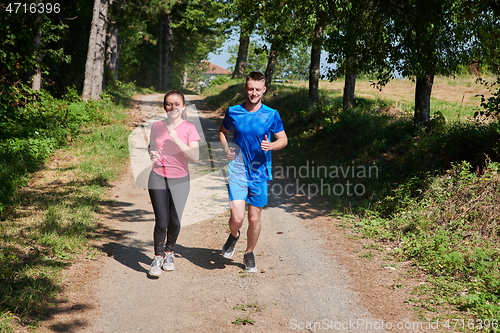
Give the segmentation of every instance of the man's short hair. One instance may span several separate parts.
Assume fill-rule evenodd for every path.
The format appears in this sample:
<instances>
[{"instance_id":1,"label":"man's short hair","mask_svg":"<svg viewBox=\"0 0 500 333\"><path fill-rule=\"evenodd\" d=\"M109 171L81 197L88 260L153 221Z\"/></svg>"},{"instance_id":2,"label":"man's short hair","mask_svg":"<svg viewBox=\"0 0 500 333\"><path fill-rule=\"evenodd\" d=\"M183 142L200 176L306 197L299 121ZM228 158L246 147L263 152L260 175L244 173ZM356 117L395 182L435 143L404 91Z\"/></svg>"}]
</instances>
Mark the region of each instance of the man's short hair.
<instances>
[{"instance_id":1,"label":"man's short hair","mask_svg":"<svg viewBox=\"0 0 500 333\"><path fill-rule=\"evenodd\" d=\"M247 83L249 80L256 81L264 81L265 83L265 78L264 74L261 73L257 71L253 71L247 76L246 81Z\"/></svg>"}]
</instances>

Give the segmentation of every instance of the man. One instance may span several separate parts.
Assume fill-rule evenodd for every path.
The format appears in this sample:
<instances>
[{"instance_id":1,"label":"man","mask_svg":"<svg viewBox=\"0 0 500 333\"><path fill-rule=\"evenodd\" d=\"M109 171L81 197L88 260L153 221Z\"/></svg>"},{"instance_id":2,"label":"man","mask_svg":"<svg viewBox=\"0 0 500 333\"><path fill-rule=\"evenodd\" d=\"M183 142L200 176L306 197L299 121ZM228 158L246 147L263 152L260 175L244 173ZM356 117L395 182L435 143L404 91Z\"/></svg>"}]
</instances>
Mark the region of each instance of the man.
<instances>
[{"instance_id":1,"label":"man","mask_svg":"<svg viewBox=\"0 0 500 333\"><path fill-rule=\"evenodd\" d=\"M287 145L288 141L279 113L262 103L262 96L266 92L265 77L262 73L253 72L248 75L244 88L246 97L245 103L228 108L222 125L219 130L219 138L229 163L228 168L228 188L230 203L230 217L229 222L230 234L222 249L222 255L226 258L231 258L234 254L236 242L238 241L245 214L246 203L248 203L248 214L247 247L244 254L244 264L247 272L256 272L257 269L253 252L259 237L261 228L261 213L268 200L268 183L272 178L271 166L272 167L271 151L282 149ZM232 127L234 131L234 147L230 147L227 136ZM270 142L271 133L275 135L276 141Z\"/></svg>"}]
</instances>

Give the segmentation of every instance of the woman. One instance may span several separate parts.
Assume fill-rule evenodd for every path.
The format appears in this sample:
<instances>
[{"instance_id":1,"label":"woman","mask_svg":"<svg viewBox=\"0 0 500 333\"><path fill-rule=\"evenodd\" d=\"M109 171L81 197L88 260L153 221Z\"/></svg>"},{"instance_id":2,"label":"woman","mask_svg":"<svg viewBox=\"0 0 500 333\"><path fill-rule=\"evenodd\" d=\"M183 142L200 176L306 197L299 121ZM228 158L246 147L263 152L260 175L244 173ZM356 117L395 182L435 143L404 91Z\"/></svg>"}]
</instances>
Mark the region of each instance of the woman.
<instances>
[{"instance_id":1,"label":"woman","mask_svg":"<svg viewBox=\"0 0 500 333\"><path fill-rule=\"evenodd\" d=\"M148 182L148 189L155 216L155 224L153 236L154 240L154 259L148 274L152 276L161 276L162 269L170 271L174 269L174 248L181 228L180 220L188 197L190 184L188 165L189 160L196 162L199 158L199 146L200 136L195 126L186 120L186 109L185 98L182 92L178 90L170 90L164 97L163 106L167 115L167 119L153 123L151 130L149 152L153 163Z\"/></svg>"}]
</instances>

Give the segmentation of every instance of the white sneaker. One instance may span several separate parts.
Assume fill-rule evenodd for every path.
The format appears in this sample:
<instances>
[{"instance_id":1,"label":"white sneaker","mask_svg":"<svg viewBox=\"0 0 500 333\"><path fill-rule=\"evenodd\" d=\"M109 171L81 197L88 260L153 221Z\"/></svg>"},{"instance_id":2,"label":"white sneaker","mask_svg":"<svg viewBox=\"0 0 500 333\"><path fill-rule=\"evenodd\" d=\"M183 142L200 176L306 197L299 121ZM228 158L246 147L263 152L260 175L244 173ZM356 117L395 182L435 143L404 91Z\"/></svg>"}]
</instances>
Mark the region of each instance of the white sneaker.
<instances>
[{"instance_id":1,"label":"white sneaker","mask_svg":"<svg viewBox=\"0 0 500 333\"><path fill-rule=\"evenodd\" d=\"M165 255L162 267L164 271L173 271L174 269L174 253L172 252L168 253L165 253Z\"/></svg>"},{"instance_id":2,"label":"white sneaker","mask_svg":"<svg viewBox=\"0 0 500 333\"><path fill-rule=\"evenodd\" d=\"M161 274L161 268L163 260L164 259L160 256L155 256L150 268L149 273L150 276L160 276Z\"/></svg>"}]
</instances>

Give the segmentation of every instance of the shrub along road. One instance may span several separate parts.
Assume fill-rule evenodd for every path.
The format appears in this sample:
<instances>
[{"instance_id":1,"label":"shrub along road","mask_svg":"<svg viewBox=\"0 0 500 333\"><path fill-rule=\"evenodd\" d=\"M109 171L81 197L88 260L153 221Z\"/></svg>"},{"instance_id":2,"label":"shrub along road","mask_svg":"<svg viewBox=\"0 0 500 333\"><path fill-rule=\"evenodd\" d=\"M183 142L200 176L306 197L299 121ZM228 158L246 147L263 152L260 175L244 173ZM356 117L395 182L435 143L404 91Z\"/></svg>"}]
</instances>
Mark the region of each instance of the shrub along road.
<instances>
[{"instance_id":1,"label":"shrub along road","mask_svg":"<svg viewBox=\"0 0 500 333\"><path fill-rule=\"evenodd\" d=\"M405 265L398 262L399 268L391 268L382 256L362 256L370 252L365 241L352 237L339 227L336 219L329 217L324 201L316 198L310 199L301 194L272 196L269 205L263 212L261 237L255 253L259 272L251 274L244 273L242 264L245 236L240 239L234 259L224 259L219 252L227 236L228 205L221 170L205 160L193 165L190 197L183 220L183 225L176 250L175 272L164 272L157 280L147 276L153 253L152 235L154 219L147 191L142 187L133 160L124 168L122 176L113 183L109 192L110 200L102 217L104 239L97 245L107 254L94 261L83 259L75 263L65 274L66 293L61 298L58 311L41 326L49 331L80 332L231 332L237 328L250 332L327 331L380 332L394 330L401 332L429 332L428 323L417 320L417 314L406 301L410 296L407 292L422 279L404 277ZM142 130L141 124L163 113L161 106L162 95L140 95L135 98L129 113L133 128ZM219 124L216 113L207 109L201 96L187 96L197 110L191 114L202 127L206 142L217 142L216 135ZM275 179L277 187L296 183L291 179Z\"/></svg>"}]
</instances>

